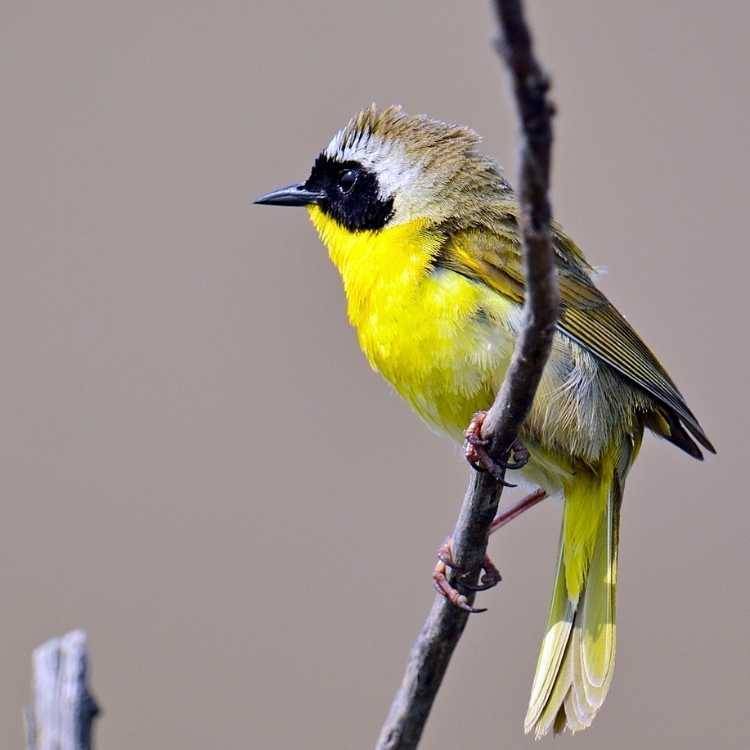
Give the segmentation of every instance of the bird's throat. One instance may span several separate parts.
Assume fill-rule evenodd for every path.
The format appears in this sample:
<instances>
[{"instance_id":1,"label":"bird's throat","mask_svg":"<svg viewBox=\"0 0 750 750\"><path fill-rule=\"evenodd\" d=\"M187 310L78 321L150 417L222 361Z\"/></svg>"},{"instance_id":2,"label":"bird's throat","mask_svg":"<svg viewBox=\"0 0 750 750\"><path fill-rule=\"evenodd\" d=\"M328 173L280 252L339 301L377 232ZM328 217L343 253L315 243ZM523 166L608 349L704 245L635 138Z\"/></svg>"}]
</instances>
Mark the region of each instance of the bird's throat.
<instances>
[{"instance_id":1,"label":"bird's throat","mask_svg":"<svg viewBox=\"0 0 750 750\"><path fill-rule=\"evenodd\" d=\"M349 319L358 330L372 316L381 317L397 311L423 282L429 273L433 258L439 249L440 240L427 231L428 222L420 219L375 231L350 231L325 214L319 207L309 207L309 214L321 240L328 250L330 259L340 272L346 293Z\"/></svg>"}]
</instances>

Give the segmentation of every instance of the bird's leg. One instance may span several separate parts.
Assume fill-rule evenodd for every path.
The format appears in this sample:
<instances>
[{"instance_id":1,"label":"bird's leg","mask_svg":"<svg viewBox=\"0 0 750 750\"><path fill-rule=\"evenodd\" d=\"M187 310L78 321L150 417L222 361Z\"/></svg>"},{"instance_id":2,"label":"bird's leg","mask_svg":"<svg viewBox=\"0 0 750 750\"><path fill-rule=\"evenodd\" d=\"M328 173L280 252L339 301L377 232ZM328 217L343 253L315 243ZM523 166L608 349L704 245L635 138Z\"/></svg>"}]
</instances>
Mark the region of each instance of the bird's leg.
<instances>
[{"instance_id":1,"label":"bird's leg","mask_svg":"<svg viewBox=\"0 0 750 750\"><path fill-rule=\"evenodd\" d=\"M509 469L514 470L519 469L526 465L529 459L529 452L517 438L511 446L508 457L513 459L501 463L491 457L487 450L489 443L481 434L482 427L487 414L484 410L474 414L465 432L465 457L475 470L488 472L508 487L516 486L504 481L504 470Z\"/></svg>"},{"instance_id":2,"label":"bird's leg","mask_svg":"<svg viewBox=\"0 0 750 750\"><path fill-rule=\"evenodd\" d=\"M448 581L447 574L448 568L464 574L467 572L456 565L453 559L452 538L448 537L438 550L438 559L433 572L433 583L436 590L454 605L469 612L476 613L486 611L485 609L472 607L468 602L466 596L462 594ZM490 526L488 535L490 535L547 497L546 490L539 489L524 498L506 512L497 515ZM487 554L482 564L483 575L479 584L472 584L465 582L459 582L460 586L471 591L484 591L497 585L502 579L501 574Z\"/></svg>"},{"instance_id":3,"label":"bird's leg","mask_svg":"<svg viewBox=\"0 0 750 750\"><path fill-rule=\"evenodd\" d=\"M547 497L547 492L540 488L525 497L507 511L498 514L492 522L489 531L489 535L506 525L523 513L536 505Z\"/></svg>"}]
</instances>

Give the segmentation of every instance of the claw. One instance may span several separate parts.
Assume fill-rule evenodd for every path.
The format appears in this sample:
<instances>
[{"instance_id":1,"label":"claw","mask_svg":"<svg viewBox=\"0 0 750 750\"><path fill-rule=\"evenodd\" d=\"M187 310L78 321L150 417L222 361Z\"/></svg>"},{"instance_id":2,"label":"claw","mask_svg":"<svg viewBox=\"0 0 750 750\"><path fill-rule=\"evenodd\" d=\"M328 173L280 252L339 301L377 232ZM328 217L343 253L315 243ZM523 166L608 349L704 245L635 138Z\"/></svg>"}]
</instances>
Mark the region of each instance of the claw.
<instances>
[{"instance_id":1,"label":"claw","mask_svg":"<svg viewBox=\"0 0 750 750\"><path fill-rule=\"evenodd\" d=\"M526 466L530 458L528 450L517 438L512 445L510 451L510 455L512 455L515 461L506 463L506 469L516 470Z\"/></svg>"},{"instance_id":2,"label":"claw","mask_svg":"<svg viewBox=\"0 0 750 750\"><path fill-rule=\"evenodd\" d=\"M481 434L482 425L486 417L486 412L478 411L472 418L465 432L466 445L465 450L466 459L475 470L488 472L505 487L516 487L517 485L505 481L504 474L506 469L515 470L520 469L528 463L529 457L528 451L519 440L515 440L509 451L509 456L513 455L514 461L499 462L490 457L486 449L489 443Z\"/></svg>"},{"instance_id":3,"label":"claw","mask_svg":"<svg viewBox=\"0 0 750 750\"><path fill-rule=\"evenodd\" d=\"M437 570L433 573L433 585L437 592L449 601L455 606L467 612L475 614L487 611L486 608L477 608L470 605L466 596L458 592L448 581L444 574L439 573Z\"/></svg>"},{"instance_id":4,"label":"claw","mask_svg":"<svg viewBox=\"0 0 750 750\"><path fill-rule=\"evenodd\" d=\"M484 572L479 583L461 582L461 586L471 591L478 592L484 591L492 588L496 586L502 581L502 577L499 571L488 556L486 556L483 565Z\"/></svg>"},{"instance_id":5,"label":"claw","mask_svg":"<svg viewBox=\"0 0 750 750\"><path fill-rule=\"evenodd\" d=\"M458 591L447 579L446 573L449 568L466 576L468 572L464 567L455 565L452 553L452 541L449 536L438 550L438 561L433 572L433 585L437 592L457 607L471 613L480 613L486 611L486 608L477 608L470 605L466 596ZM475 584L462 581L457 582L460 587L473 592L484 591L497 585L502 579L500 573L489 557L485 556L482 566L483 573L481 582Z\"/></svg>"},{"instance_id":6,"label":"claw","mask_svg":"<svg viewBox=\"0 0 750 750\"><path fill-rule=\"evenodd\" d=\"M473 592L482 592L490 589L497 585L500 581L493 581L489 582L484 582L473 584L474 583L462 582L461 586Z\"/></svg>"}]
</instances>

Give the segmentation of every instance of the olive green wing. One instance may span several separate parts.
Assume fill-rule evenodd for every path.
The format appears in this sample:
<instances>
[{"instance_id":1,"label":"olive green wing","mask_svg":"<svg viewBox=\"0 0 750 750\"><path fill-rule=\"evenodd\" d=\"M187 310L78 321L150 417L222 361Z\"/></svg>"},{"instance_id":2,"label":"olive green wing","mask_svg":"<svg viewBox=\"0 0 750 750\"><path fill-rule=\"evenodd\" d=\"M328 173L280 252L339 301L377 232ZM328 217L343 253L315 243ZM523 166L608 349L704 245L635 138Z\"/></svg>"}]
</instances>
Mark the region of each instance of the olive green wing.
<instances>
[{"instance_id":1,"label":"olive green wing","mask_svg":"<svg viewBox=\"0 0 750 750\"><path fill-rule=\"evenodd\" d=\"M575 244L556 227L553 231L561 297L561 307L558 329L654 398L664 407L654 417L652 428L696 458L702 458L702 454L686 432L685 427L702 446L713 453L714 449L677 387L654 355L621 314L594 285L589 275L592 270ZM435 263L482 283L519 303L523 302L525 289L521 253L514 221L462 230L449 234Z\"/></svg>"}]
</instances>

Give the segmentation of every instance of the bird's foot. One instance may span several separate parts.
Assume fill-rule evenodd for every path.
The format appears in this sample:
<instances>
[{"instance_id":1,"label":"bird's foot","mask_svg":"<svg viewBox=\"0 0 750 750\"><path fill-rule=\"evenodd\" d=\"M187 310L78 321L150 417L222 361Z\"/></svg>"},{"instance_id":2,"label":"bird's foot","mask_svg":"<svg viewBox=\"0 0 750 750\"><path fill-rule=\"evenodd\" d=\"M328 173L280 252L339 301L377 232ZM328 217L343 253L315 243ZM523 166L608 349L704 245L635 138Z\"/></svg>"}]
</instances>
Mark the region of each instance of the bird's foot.
<instances>
[{"instance_id":1,"label":"bird's foot","mask_svg":"<svg viewBox=\"0 0 750 750\"><path fill-rule=\"evenodd\" d=\"M489 473L505 486L512 487L517 486L504 480L504 474L507 469L514 470L522 468L529 462L529 452L517 438L512 444L505 462L500 462L490 456L487 450L490 442L482 437L481 431L487 412L479 410L472 418L465 432L465 455L467 460L475 470Z\"/></svg>"},{"instance_id":2,"label":"bird's foot","mask_svg":"<svg viewBox=\"0 0 750 750\"><path fill-rule=\"evenodd\" d=\"M447 575L449 569L456 571L463 577L467 577L469 571L456 565L453 558L453 547L452 538L448 537L438 550L438 559L433 572L433 584L438 593L456 606L466 611L474 613L487 611L483 608L475 608L470 605L466 596L449 583ZM525 497L510 509L496 516L489 528L488 535L492 534L496 531L509 523L527 510L535 506L547 497L546 490L538 489ZM475 592L489 589L497 585L502 579L501 574L489 556L485 555L482 565L482 574L480 582L475 584L459 580L458 585L466 590Z\"/></svg>"},{"instance_id":3,"label":"bird's foot","mask_svg":"<svg viewBox=\"0 0 750 750\"><path fill-rule=\"evenodd\" d=\"M486 611L486 608L476 608L470 605L465 594L463 594L449 582L447 575L448 570L451 569L461 574L461 578L469 576L471 572L456 565L453 559L452 538L448 537L438 550L438 559L433 572L433 584L437 592L457 607L471 613L480 613ZM479 583L473 583L459 580L459 587L474 592L485 591L497 585L503 578L489 556L485 556L482 566L482 575Z\"/></svg>"}]
</instances>

